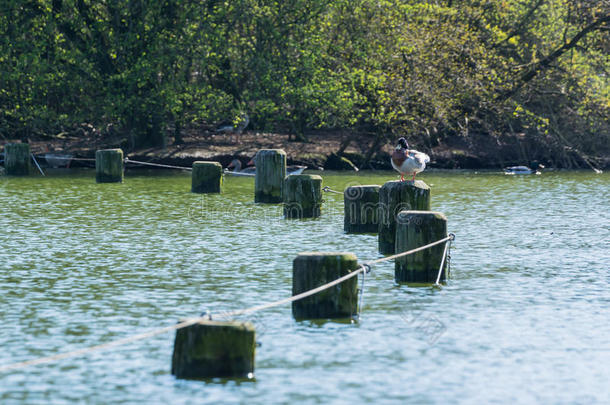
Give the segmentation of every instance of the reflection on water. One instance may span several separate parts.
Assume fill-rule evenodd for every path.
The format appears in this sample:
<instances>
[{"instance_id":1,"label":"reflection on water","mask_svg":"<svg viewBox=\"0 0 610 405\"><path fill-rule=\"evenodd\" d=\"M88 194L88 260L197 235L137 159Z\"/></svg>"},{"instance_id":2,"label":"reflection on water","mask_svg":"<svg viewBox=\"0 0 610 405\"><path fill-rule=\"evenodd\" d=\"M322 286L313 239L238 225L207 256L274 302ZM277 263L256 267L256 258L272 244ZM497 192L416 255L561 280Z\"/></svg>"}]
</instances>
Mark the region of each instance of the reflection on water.
<instances>
[{"instance_id":1,"label":"reflection on water","mask_svg":"<svg viewBox=\"0 0 610 405\"><path fill-rule=\"evenodd\" d=\"M415 403L480 402L603 402L609 398L610 362L610 272L610 176L578 172L551 172L538 176L504 176L496 173L428 172L420 176L432 187L432 209L446 213L450 230L458 235L453 253L452 278L442 289L394 284L392 263L377 265L366 279L363 313L359 322L295 322L288 305L251 316L259 332L254 382L222 381L215 383L176 380L169 373L174 335L168 334L83 357L0 375L0 403L153 403L232 402L237 403L407 401ZM55 172L45 178L0 178L0 319L2 323L0 365L106 342L175 322L180 318L197 315L206 309L219 313L290 296L292 260L301 250L353 251L362 261L379 257L375 235L343 235L343 196L327 193L320 220L283 220L280 206L253 204L253 179L227 177L223 195L191 195L189 174L128 173L124 184L95 184L92 172ZM338 190L352 184L380 184L397 176L388 173L323 174L324 184Z\"/></svg>"}]
</instances>

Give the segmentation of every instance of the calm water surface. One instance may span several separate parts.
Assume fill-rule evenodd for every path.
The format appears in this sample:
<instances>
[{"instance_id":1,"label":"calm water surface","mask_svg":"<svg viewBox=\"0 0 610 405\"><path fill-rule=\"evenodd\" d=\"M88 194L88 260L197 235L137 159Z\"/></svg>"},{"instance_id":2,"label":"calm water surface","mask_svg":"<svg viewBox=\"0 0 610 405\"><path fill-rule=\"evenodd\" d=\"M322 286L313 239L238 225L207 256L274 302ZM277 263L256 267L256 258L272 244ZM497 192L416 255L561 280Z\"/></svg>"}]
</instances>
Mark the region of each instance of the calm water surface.
<instances>
[{"instance_id":1,"label":"calm water surface","mask_svg":"<svg viewBox=\"0 0 610 405\"><path fill-rule=\"evenodd\" d=\"M457 239L452 252L452 277L443 288L394 284L392 262L376 266L366 280L363 313L359 322L294 322L289 304L243 318L255 323L261 347L257 348L255 381L216 380L209 382L176 380L170 373L173 332L86 356L0 374L0 404L93 403L105 404L168 403L390 403L610 403L610 175L581 172L551 172L538 176L510 177L495 173L429 172L420 177L432 187L432 209L444 212ZM45 177L0 179L0 365L95 345L175 323L180 318L195 316L205 309L218 313L290 296L292 260L301 250L350 251L364 261L378 257L376 235L343 235L343 196L326 194L322 219L283 221L280 207L253 204L253 178L227 178L223 195L191 195L189 174L129 172L123 184L95 184L93 172L57 172ZM338 190L352 184L380 184L397 176L387 173L348 175L323 173L324 184Z\"/></svg>"}]
</instances>

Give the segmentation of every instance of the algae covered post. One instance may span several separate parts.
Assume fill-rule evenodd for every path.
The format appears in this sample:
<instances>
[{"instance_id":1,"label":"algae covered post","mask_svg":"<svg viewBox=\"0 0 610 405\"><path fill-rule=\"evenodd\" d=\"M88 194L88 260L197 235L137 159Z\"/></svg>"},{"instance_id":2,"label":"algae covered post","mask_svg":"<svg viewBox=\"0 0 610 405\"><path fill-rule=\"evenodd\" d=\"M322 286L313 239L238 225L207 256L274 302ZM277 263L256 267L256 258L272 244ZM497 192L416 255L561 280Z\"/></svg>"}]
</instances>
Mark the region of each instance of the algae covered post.
<instances>
[{"instance_id":1,"label":"algae covered post","mask_svg":"<svg viewBox=\"0 0 610 405\"><path fill-rule=\"evenodd\" d=\"M171 371L177 378L189 379L224 377L250 378L254 372L255 356L255 330L253 325L247 322L227 321L202 321L176 331Z\"/></svg>"},{"instance_id":2,"label":"algae covered post","mask_svg":"<svg viewBox=\"0 0 610 405\"><path fill-rule=\"evenodd\" d=\"M195 161L192 166L192 186L191 191L195 193L220 193L221 191L223 178L222 175L222 167L220 163L216 162Z\"/></svg>"},{"instance_id":3,"label":"algae covered post","mask_svg":"<svg viewBox=\"0 0 610 405\"><path fill-rule=\"evenodd\" d=\"M286 177L284 187L284 214L285 218L315 218L319 217L321 213L322 197L322 177L318 175L302 175L292 175Z\"/></svg>"},{"instance_id":4,"label":"algae covered post","mask_svg":"<svg viewBox=\"0 0 610 405\"><path fill-rule=\"evenodd\" d=\"M286 176L286 153L280 149L264 149L258 151L254 159L256 168L255 185L255 202L260 203L281 203L283 200L283 194L284 180Z\"/></svg>"},{"instance_id":5,"label":"algae covered post","mask_svg":"<svg viewBox=\"0 0 610 405\"><path fill-rule=\"evenodd\" d=\"M351 253L327 252L305 252L300 254L293 260L293 279L292 296L296 295L313 289L333 281L359 268L357 257ZM308 297L292 302L292 315L297 319L311 319L348 318L357 313L358 292L357 287L357 277L355 276L339 284Z\"/></svg>"},{"instance_id":6,"label":"algae covered post","mask_svg":"<svg viewBox=\"0 0 610 405\"><path fill-rule=\"evenodd\" d=\"M100 150L96 151L96 181L99 183L104 183L123 182L123 164L124 166L123 151L120 149L108 149L104 150Z\"/></svg>"},{"instance_id":7,"label":"algae covered post","mask_svg":"<svg viewBox=\"0 0 610 405\"><path fill-rule=\"evenodd\" d=\"M397 215L396 236L396 253L407 251L442 239L447 236L447 218L443 213L430 211L402 211ZM445 244L440 244L407 256L400 257L395 260L395 281L400 282L435 282L442 262ZM439 280L446 280L446 261Z\"/></svg>"},{"instance_id":8,"label":"algae covered post","mask_svg":"<svg viewBox=\"0 0 610 405\"><path fill-rule=\"evenodd\" d=\"M6 174L9 175L21 176L30 174L31 165L30 160L30 145L26 143L9 143L4 146L5 156L5 160L4 165Z\"/></svg>"},{"instance_id":9,"label":"algae covered post","mask_svg":"<svg viewBox=\"0 0 610 405\"><path fill-rule=\"evenodd\" d=\"M405 210L417 210L426 211L430 210L430 188L422 181L417 180L413 182L409 181L390 181L385 183L381 188L379 192L379 236L378 240L379 248L379 252L383 254L395 254L396 217L399 212Z\"/></svg>"},{"instance_id":10,"label":"algae covered post","mask_svg":"<svg viewBox=\"0 0 610 405\"><path fill-rule=\"evenodd\" d=\"M379 185L359 185L347 187L344 193L344 231L347 233L377 233L379 226L378 206L379 204Z\"/></svg>"}]
</instances>

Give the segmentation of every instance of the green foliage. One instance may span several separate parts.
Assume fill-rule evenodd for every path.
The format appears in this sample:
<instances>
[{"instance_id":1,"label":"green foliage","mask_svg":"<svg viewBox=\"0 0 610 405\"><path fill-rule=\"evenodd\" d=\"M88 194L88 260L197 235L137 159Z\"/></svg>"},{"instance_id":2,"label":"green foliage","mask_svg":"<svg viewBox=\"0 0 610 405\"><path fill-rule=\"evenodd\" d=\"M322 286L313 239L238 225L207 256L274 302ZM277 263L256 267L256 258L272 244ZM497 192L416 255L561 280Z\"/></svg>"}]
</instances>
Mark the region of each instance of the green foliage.
<instances>
[{"instance_id":1,"label":"green foliage","mask_svg":"<svg viewBox=\"0 0 610 405\"><path fill-rule=\"evenodd\" d=\"M610 94L608 51L610 3L606 0L587 1L343 0L230 1L154 0L1 0L0 11L0 133L5 137L52 136L88 121L103 131L114 127L128 146L136 147L160 145L186 125L213 126L248 112L252 128L271 131L288 131L303 141L311 128L352 129L378 137L405 133L427 148L457 138L472 141L476 135L500 143L510 136L524 135L542 147L548 160L570 148L594 155L608 154Z\"/></svg>"}]
</instances>

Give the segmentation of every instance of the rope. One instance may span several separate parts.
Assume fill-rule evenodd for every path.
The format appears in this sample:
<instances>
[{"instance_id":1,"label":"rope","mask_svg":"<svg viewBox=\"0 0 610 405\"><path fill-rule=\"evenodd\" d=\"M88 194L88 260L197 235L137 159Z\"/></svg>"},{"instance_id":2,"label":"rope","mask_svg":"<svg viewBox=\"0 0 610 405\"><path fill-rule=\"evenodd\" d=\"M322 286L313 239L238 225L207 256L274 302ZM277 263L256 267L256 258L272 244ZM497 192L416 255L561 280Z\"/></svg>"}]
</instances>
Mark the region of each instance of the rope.
<instances>
[{"instance_id":1,"label":"rope","mask_svg":"<svg viewBox=\"0 0 610 405\"><path fill-rule=\"evenodd\" d=\"M321 189L325 192L336 193L334 194L339 194L343 195L344 193L330 189L330 187L328 186L326 186Z\"/></svg>"},{"instance_id":2,"label":"rope","mask_svg":"<svg viewBox=\"0 0 610 405\"><path fill-rule=\"evenodd\" d=\"M204 320L209 320L209 315L202 316L188 319L174 325L168 326L106 343L36 359L0 366L0 373L23 368L34 365L42 364L79 356L95 351L101 350L126 344L176 330L184 328ZM341 283L361 273L365 274L370 271L371 264L374 264L415 253L447 241L454 239L455 235L451 234L450 235L438 241L398 254L375 260L369 261L364 263L357 269L344 276L318 287L296 295L273 302L259 305L239 310L222 313L226 317L231 317L268 309L305 298L332 287ZM360 305L362 305L362 294L361 296Z\"/></svg>"},{"instance_id":3,"label":"rope","mask_svg":"<svg viewBox=\"0 0 610 405\"><path fill-rule=\"evenodd\" d=\"M253 177L257 176L253 173L236 172L232 171L231 171L225 168L223 172L224 174L233 176L244 177Z\"/></svg>"},{"instance_id":4,"label":"rope","mask_svg":"<svg viewBox=\"0 0 610 405\"><path fill-rule=\"evenodd\" d=\"M91 161L95 162L97 160L94 158L83 158L69 157L52 156L48 157L54 160L61 160L80 161ZM40 159L44 158L44 159L48 158L44 155L39 155L38 158Z\"/></svg>"},{"instance_id":5,"label":"rope","mask_svg":"<svg viewBox=\"0 0 610 405\"><path fill-rule=\"evenodd\" d=\"M45 174L38 163L35 156L32 153L31 156L36 166L42 175L43 176L45 176Z\"/></svg>"},{"instance_id":6,"label":"rope","mask_svg":"<svg viewBox=\"0 0 610 405\"><path fill-rule=\"evenodd\" d=\"M358 317L360 317L360 313L362 312L363 304L363 298L364 292L365 280L366 274L370 272L371 270L370 266L366 265L362 265L365 269L366 270L362 272L362 282L360 292L360 296L358 308Z\"/></svg>"},{"instance_id":7,"label":"rope","mask_svg":"<svg viewBox=\"0 0 610 405\"><path fill-rule=\"evenodd\" d=\"M125 158L124 161L126 163L130 163L149 166L159 167L166 168L183 170L192 171L192 167L186 167L170 165L161 164L145 162L140 161L130 160L129 158Z\"/></svg>"},{"instance_id":8,"label":"rope","mask_svg":"<svg viewBox=\"0 0 610 405\"><path fill-rule=\"evenodd\" d=\"M407 251L397 254L378 259L366 262L364 264L370 265L391 260L408 255L421 251L447 241L455 238L455 234L449 234L447 237L423 246Z\"/></svg>"},{"instance_id":9,"label":"rope","mask_svg":"<svg viewBox=\"0 0 610 405\"><path fill-rule=\"evenodd\" d=\"M440 279L442 271L444 267L446 257L448 249L448 247L451 242L451 240L450 240L445 243L445 244L443 253L440 266L439 269L435 283L435 285L440 285Z\"/></svg>"}]
</instances>

